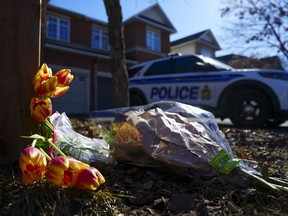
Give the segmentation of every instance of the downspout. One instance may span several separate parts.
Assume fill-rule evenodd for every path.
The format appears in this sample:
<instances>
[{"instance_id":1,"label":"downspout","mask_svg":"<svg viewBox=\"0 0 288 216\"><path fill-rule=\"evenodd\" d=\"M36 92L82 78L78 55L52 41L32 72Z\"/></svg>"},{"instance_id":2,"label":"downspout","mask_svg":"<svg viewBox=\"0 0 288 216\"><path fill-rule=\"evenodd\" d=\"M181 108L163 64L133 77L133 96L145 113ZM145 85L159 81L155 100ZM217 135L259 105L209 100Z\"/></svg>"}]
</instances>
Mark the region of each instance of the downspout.
<instances>
[{"instance_id":1,"label":"downspout","mask_svg":"<svg viewBox=\"0 0 288 216\"><path fill-rule=\"evenodd\" d=\"M98 100L96 100L97 95L98 97L98 92L97 88L98 84L97 79L98 81L97 70L97 63L99 59L98 57L97 57L92 60L92 62L90 72L90 111L95 111L97 109L98 105Z\"/></svg>"}]
</instances>

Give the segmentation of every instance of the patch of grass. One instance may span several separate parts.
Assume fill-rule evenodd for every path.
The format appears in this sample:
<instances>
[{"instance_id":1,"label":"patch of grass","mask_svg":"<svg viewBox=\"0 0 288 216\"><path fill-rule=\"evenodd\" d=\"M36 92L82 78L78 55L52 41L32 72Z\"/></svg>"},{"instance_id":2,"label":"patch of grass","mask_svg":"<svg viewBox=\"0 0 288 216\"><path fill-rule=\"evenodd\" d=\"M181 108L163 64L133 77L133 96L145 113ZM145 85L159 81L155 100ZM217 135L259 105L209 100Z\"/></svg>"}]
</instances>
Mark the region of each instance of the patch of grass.
<instances>
[{"instance_id":1,"label":"patch of grass","mask_svg":"<svg viewBox=\"0 0 288 216\"><path fill-rule=\"evenodd\" d=\"M46 180L39 181L32 184L33 185L25 186L21 185L18 180L17 167L11 168L3 168L4 171L0 178L0 215L11 215L15 216L19 215L23 216L38 215L36 216L47 215L117 215L117 205L121 204L120 195L113 194L104 186L100 186L97 191L84 190L80 190L73 188L67 188L54 186Z\"/></svg>"}]
</instances>

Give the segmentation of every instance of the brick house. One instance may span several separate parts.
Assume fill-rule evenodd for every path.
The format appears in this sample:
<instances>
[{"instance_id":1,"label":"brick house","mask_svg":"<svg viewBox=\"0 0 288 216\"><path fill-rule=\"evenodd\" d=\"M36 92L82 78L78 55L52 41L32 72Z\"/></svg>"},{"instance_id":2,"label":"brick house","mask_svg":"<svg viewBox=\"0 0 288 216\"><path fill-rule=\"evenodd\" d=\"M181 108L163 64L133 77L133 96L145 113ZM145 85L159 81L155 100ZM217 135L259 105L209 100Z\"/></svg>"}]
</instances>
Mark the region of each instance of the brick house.
<instances>
[{"instance_id":1,"label":"brick house","mask_svg":"<svg viewBox=\"0 0 288 216\"><path fill-rule=\"evenodd\" d=\"M90 18L81 14L73 12L50 5L48 5L47 12L44 45L43 60L55 72L59 69L66 68L70 68L74 76L74 80L71 85L69 91L64 95L53 100L53 111L65 112L69 114L87 113L89 111L113 108L113 91L112 76L110 70L110 62L107 23L96 19ZM174 27L158 4L155 4L150 7L131 17L123 22L126 47L126 60L127 66L148 60L166 56L170 51L170 42L169 38L171 34L176 32Z\"/></svg>"},{"instance_id":2,"label":"brick house","mask_svg":"<svg viewBox=\"0 0 288 216\"><path fill-rule=\"evenodd\" d=\"M211 30L208 29L186 37L170 42L171 52L175 53L188 54L194 54L203 55L208 57L215 58L215 52L221 49L217 41L211 31Z\"/></svg>"}]
</instances>

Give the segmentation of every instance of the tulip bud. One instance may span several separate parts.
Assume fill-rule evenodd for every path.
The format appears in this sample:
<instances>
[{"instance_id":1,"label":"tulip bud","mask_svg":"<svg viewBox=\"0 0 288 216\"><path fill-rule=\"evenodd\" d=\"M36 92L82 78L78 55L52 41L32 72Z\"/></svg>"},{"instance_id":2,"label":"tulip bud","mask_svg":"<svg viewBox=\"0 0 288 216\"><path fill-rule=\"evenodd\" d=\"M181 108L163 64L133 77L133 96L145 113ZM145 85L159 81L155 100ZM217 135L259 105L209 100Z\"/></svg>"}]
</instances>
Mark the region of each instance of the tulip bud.
<instances>
[{"instance_id":1,"label":"tulip bud","mask_svg":"<svg viewBox=\"0 0 288 216\"><path fill-rule=\"evenodd\" d=\"M85 189L96 190L99 186L105 182L105 180L101 173L97 169L93 167L88 167L90 168L87 168L80 170L77 176L76 182L74 185L76 188L81 189Z\"/></svg>"},{"instance_id":2,"label":"tulip bud","mask_svg":"<svg viewBox=\"0 0 288 216\"><path fill-rule=\"evenodd\" d=\"M54 184L59 186L63 185L64 186L69 186L73 185L76 180L75 178L78 172L82 169L89 167L89 165L70 157L59 156L54 158L48 163L47 168L46 176L49 181Z\"/></svg>"},{"instance_id":3,"label":"tulip bud","mask_svg":"<svg viewBox=\"0 0 288 216\"><path fill-rule=\"evenodd\" d=\"M34 181L43 179L45 171L45 168L47 163L45 155L38 149L34 147L27 147L20 153L19 164L21 171L22 175L21 176L21 182L24 184L32 184Z\"/></svg>"},{"instance_id":4,"label":"tulip bud","mask_svg":"<svg viewBox=\"0 0 288 216\"><path fill-rule=\"evenodd\" d=\"M33 80L32 84L35 91L35 92L41 96L45 95L50 96L50 95L54 90L57 86L58 79L56 76L52 76L52 70L45 64L43 64L39 71L36 74Z\"/></svg>"},{"instance_id":5,"label":"tulip bud","mask_svg":"<svg viewBox=\"0 0 288 216\"><path fill-rule=\"evenodd\" d=\"M34 78L34 79L40 75L41 74L49 74L47 75L52 76L52 72L51 68L48 67L47 64L43 63L45 64L42 64L41 68L38 70Z\"/></svg>"},{"instance_id":6,"label":"tulip bud","mask_svg":"<svg viewBox=\"0 0 288 216\"><path fill-rule=\"evenodd\" d=\"M39 122L42 122L52 114L52 104L50 99L49 98L43 99L39 99L34 97L31 99L30 106L30 110L31 116Z\"/></svg>"},{"instance_id":7,"label":"tulip bud","mask_svg":"<svg viewBox=\"0 0 288 216\"><path fill-rule=\"evenodd\" d=\"M58 78L58 82L57 86L61 87L68 86L72 81L74 77L71 73L71 70L69 69L63 69L61 70L57 72L56 72L55 76Z\"/></svg>"}]
</instances>

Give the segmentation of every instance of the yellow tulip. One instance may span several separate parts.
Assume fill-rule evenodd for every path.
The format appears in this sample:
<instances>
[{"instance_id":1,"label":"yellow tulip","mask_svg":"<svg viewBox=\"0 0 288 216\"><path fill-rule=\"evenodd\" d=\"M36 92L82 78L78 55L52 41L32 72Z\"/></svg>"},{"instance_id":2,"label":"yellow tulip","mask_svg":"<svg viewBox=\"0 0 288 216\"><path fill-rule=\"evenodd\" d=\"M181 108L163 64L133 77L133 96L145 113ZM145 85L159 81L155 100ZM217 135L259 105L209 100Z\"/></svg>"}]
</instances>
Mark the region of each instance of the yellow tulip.
<instances>
[{"instance_id":1,"label":"yellow tulip","mask_svg":"<svg viewBox=\"0 0 288 216\"><path fill-rule=\"evenodd\" d=\"M31 99L30 106L30 112L32 117L39 122L42 122L52 114L52 104L50 99L49 98L43 99L39 99L34 97Z\"/></svg>"},{"instance_id":2,"label":"yellow tulip","mask_svg":"<svg viewBox=\"0 0 288 216\"><path fill-rule=\"evenodd\" d=\"M90 168L87 168L80 170L77 176L74 186L79 189L83 189L96 190L99 186L105 182L105 180L101 173L97 169L93 167L88 167Z\"/></svg>"},{"instance_id":3,"label":"yellow tulip","mask_svg":"<svg viewBox=\"0 0 288 216\"><path fill-rule=\"evenodd\" d=\"M45 64L43 64L36 74L33 80L32 84L35 91L39 96L41 96L45 95L49 97L55 89L57 86L58 79L56 76L52 76L52 70Z\"/></svg>"},{"instance_id":4,"label":"yellow tulip","mask_svg":"<svg viewBox=\"0 0 288 216\"><path fill-rule=\"evenodd\" d=\"M49 181L54 184L59 186L63 185L64 186L72 186L76 180L76 177L79 171L82 169L89 167L89 165L70 157L58 156L49 161L47 168L46 176Z\"/></svg>"},{"instance_id":5,"label":"yellow tulip","mask_svg":"<svg viewBox=\"0 0 288 216\"><path fill-rule=\"evenodd\" d=\"M23 184L27 184L29 185L33 183L34 181L43 179L45 172L45 168L47 163L45 155L38 149L34 147L27 147L20 153L19 164L21 171L21 181Z\"/></svg>"},{"instance_id":6,"label":"yellow tulip","mask_svg":"<svg viewBox=\"0 0 288 216\"><path fill-rule=\"evenodd\" d=\"M55 98L60 96L67 92L69 90L69 86L59 87L57 86L51 94L50 96L53 98Z\"/></svg>"},{"instance_id":7,"label":"yellow tulip","mask_svg":"<svg viewBox=\"0 0 288 216\"><path fill-rule=\"evenodd\" d=\"M61 70L57 72L56 72L55 76L58 78L58 82L57 86L60 87L68 86L72 81L74 77L71 73L71 70L69 69L63 69Z\"/></svg>"}]
</instances>

